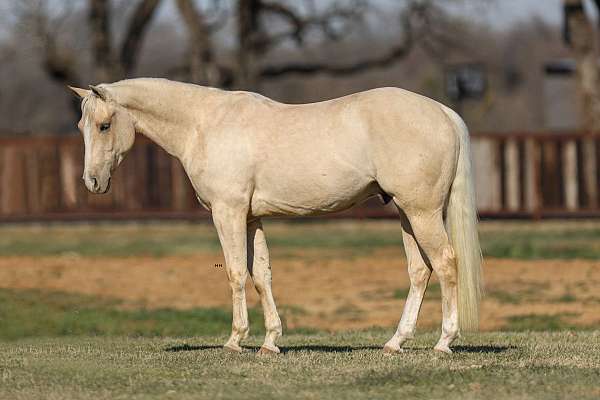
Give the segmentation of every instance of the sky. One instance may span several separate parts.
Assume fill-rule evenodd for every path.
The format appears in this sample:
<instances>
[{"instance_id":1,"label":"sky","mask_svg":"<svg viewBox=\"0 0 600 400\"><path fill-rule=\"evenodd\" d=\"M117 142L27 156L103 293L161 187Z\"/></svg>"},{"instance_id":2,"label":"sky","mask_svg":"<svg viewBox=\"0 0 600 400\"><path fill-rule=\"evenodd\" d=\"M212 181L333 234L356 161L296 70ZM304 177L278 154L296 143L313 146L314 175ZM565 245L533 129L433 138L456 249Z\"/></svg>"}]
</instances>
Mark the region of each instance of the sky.
<instances>
[{"instance_id":1,"label":"sky","mask_svg":"<svg viewBox=\"0 0 600 400\"><path fill-rule=\"evenodd\" d=\"M477 19L488 21L494 28L501 29L523 20L528 20L535 16L539 17L548 22L557 25L561 23L562 15L562 0L491 0L489 5L474 7L471 1L465 0L455 7L462 13L469 15L470 14Z\"/></svg>"}]
</instances>

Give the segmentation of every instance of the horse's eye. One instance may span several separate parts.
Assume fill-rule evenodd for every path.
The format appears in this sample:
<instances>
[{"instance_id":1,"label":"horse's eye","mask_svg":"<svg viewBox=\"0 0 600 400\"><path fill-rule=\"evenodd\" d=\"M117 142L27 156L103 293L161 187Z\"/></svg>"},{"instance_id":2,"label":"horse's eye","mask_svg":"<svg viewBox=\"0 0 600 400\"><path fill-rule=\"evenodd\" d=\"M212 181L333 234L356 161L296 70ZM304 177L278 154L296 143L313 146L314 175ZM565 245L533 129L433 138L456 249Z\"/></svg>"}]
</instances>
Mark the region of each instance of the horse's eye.
<instances>
[{"instance_id":1,"label":"horse's eye","mask_svg":"<svg viewBox=\"0 0 600 400\"><path fill-rule=\"evenodd\" d=\"M102 123L99 128L101 132L105 132L106 131L110 128L110 123Z\"/></svg>"}]
</instances>

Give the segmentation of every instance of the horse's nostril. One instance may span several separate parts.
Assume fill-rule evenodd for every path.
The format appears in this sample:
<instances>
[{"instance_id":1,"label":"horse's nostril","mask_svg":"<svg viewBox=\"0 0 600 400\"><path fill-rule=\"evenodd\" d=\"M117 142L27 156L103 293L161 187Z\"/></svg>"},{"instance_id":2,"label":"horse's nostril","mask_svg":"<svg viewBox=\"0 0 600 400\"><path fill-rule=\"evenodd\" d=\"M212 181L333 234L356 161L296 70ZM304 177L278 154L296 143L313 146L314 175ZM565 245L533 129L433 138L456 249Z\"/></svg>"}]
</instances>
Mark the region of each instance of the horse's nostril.
<instances>
[{"instance_id":1,"label":"horse's nostril","mask_svg":"<svg viewBox=\"0 0 600 400\"><path fill-rule=\"evenodd\" d=\"M91 179L92 186L94 190L98 190L99 186L97 179L94 177L90 177L90 181Z\"/></svg>"}]
</instances>

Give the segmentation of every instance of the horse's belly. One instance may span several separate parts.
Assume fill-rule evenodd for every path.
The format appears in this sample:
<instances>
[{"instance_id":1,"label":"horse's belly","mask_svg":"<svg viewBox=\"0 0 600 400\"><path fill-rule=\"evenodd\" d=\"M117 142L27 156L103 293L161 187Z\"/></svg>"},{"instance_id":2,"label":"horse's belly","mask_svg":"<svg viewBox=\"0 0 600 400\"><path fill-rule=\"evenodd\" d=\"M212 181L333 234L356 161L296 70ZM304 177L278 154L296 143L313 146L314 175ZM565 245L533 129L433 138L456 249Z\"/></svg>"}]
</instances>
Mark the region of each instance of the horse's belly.
<instances>
[{"instance_id":1,"label":"horse's belly","mask_svg":"<svg viewBox=\"0 0 600 400\"><path fill-rule=\"evenodd\" d=\"M309 183L305 182L296 185L288 181L287 184L283 184L269 188L260 188L253 194L251 205L251 214L255 216L294 215L303 216L324 214L344 210L349 208L380 192L378 185L371 181L358 181L329 185L323 181Z\"/></svg>"}]
</instances>

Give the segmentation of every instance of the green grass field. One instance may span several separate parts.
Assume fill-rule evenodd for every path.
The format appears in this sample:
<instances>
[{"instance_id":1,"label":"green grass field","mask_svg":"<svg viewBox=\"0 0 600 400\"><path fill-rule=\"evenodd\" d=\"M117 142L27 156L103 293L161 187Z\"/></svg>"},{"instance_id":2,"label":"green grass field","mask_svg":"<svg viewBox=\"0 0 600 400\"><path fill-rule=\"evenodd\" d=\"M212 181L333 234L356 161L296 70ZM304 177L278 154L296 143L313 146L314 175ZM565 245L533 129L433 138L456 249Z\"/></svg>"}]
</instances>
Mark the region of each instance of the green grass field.
<instances>
[{"instance_id":1,"label":"green grass field","mask_svg":"<svg viewBox=\"0 0 600 400\"><path fill-rule=\"evenodd\" d=\"M161 256L209 251L220 252L220 247L216 233L209 221L201 223L174 223L75 225L11 225L0 227L0 256L26 255L31 256L42 256L72 254L97 257L108 256L136 256L140 255ZM536 223L526 222L484 222L479 223L483 254L488 257L530 259L568 259L573 258L600 259L600 221L548 221ZM400 221L379 221L297 220L290 222L267 220L264 225L271 250L280 254L299 249L325 249L332 254L338 252L361 254L387 247L402 248Z\"/></svg>"},{"instance_id":2,"label":"green grass field","mask_svg":"<svg viewBox=\"0 0 600 400\"><path fill-rule=\"evenodd\" d=\"M226 353L220 349L230 329L231 314L229 308L153 309L123 307L119 301L62 292L0 288L0 399L86 399L145 398L210 399L330 398L493 399L600 399L600 333L596 325L582 330L562 319L562 315L515 315L501 332L466 335L456 343L455 354L448 356L431 351L439 332L421 332L402 355L386 356L379 350L395 328L329 334L309 328L286 329L281 342L283 355L262 358L256 354L263 333L262 312L252 307L249 312L253 332L242 355ZM156 257L221 251L214 230L210 224L144 224L60 225L47 226L17 225L0 227L0 257L35 256L127 257L145 255ZM595 260L600 259L600 222L559 222L532 223L481 223L482 246L485 256L531 260L577 258ZM298 250L315 250L320 257L351 257L401 245L401 231L397 221L329 222L297 223L270 222L265 225L271 250L278 257L315 257ZM515 305L537 293L507 293L491 290L487 295ZM439 285L433 284L428 295L439 299ZM406 298L406 287L392 293L395 299ZM578 300L560 297L561 304Z\"/></svg>"},{"instance_id":3,"label":"green grass field","mask_svg":"<svg viewBox=\"0 0 600 400\"><path fill-rule=\"evenodd\" d=\"M436 338L433 334L419 335L403 354L392 356L382 354L380 347L388 335L378 330L330 335L290 335L282 339L283 355L266 357L256 355L259 338L253 338L244 354L231 354L219 349L226 337L164 338L87 337L79 338L31 339L0 343L0 399L111 399L124 398L147 399L171 398L184 399L328 399L399 398L422 399L596 399L600 397L600 333L503 333L469 336L461 340L453 356L439 354L431 350Z\"/></svg>"}]
</instances>

